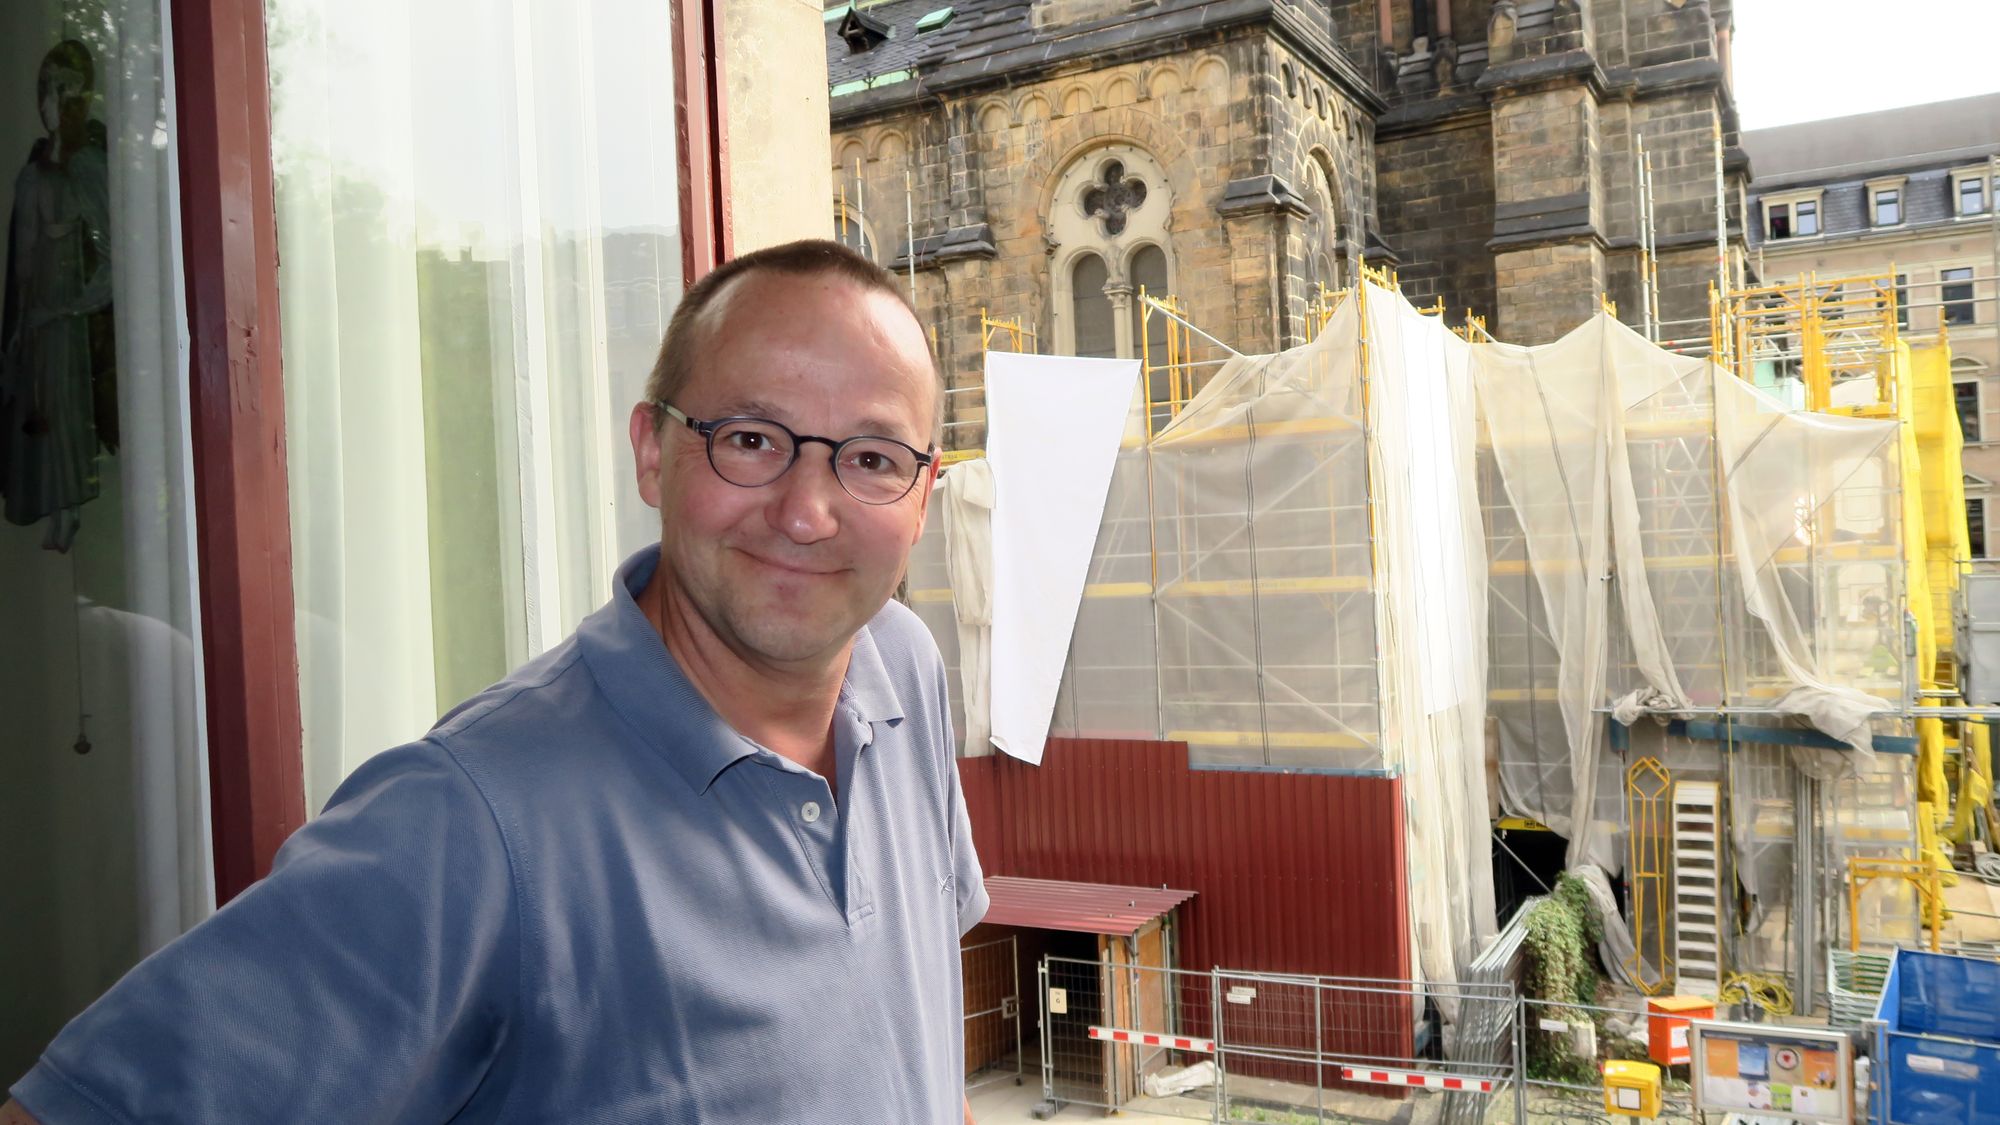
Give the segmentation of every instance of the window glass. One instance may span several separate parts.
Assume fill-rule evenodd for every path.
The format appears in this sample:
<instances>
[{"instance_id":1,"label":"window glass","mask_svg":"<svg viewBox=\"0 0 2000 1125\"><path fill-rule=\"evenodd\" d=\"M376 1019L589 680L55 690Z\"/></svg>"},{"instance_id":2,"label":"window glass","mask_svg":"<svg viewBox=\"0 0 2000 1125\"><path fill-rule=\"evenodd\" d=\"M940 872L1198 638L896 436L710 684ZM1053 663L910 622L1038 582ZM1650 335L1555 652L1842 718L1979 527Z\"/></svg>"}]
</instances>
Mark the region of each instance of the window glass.
<instances>
[{"instance_id":1,"label":"window glass","mask_svg":"<svg viewBox=\"0 0 2000 1125\"><path fill-rule=\"evenodd\" d=\"M6 726L0 738L0 978L0 1075L23 1074L57 1031L137 962L209 914L213 901L200 670L199 612L181 248L164 4L57 0L7 0L0 7L0 259L5 265L0 333L0 703Z\"/></svg>"},{"instance_id":2,"label":"window glass","mask_svg":"<svg viewBox=\"0 0 2000 1125\"><path fill-rule=\"evenodd\" d=\"M1943 319L1946 324L1971 324L1975 320L1972 282L1973 270L1969 267L1945 269L1941 273L1942 281Z\"/></svg>"},{"instance_id":3,"label":"window glass","mask_svg":"<svg viewBox=\"0 0 2000 1125\"><path fill-rule=\"evenodd\" d=\"M441 712L563 637L608 595L609 575L622 553L658 538L657 516L636 497L625 427L681 288L679 217L670 6L647 0L523 4L500 20L483 0L266 0L296 598L309 808L316 810L364 757L421 734Z\"/></svg>"},{"instance_id":4,"label":"window glass","mask_svg":"<svg viewBox=\"0 0 2000 1125\"><path fill-rule=\"evenodd\" d=\"M1901 222L1900 197L1899 190L1891 189L1878 190L1874 195L1875 225L1893 225Z\"/></svg>"},{"instance_id":5,"label":"window glass","mask_svg":"<svg viewBox=\"0 0 2000 1125\"><path fill-rule=\"evenodd\" d=\"M1792 232L1790 204L1774 204L1769 207L1769 216L1770 234L1773 239L1791 238Z\"/></svg>"},{"instance_id":6,"label":"window glass","mask_svg":"<svg viewBox=\"0 0 2000 1125\"><path fill-rule=\"evenodd\" d=\"M1167 261L1163 249L1149 244L1138 249L1130 259L1129 270L1134 288L1133 307L1133 339L1145 341L1145 356L1153 368L1149 383L1149 400L1153 405L1155 430L1172 418L1174 400L1187 397L1184 387L1177 387L1174 372L1168 366L1168 321L1164 313L1155 312L1148 318L1142 316L1141 288L1147 296L1162 298L1170 295Z\"/></svg>"},{"instance_id":7,"label":"window glass","mask_svg":"<svg viewBox=\"0 0 2000 1125\"><path fill-rule=\"evenodd\" d=\"M1906 275L1898 273L1895 277L1896 320L1899 329L1909 329L1909 300Z\"/></svg>"},{"instance_id":8,"label":"window glass","mask_svg":"<svg viewBox=\"0 0 2000 1125\"><path fill-rule=\"evenodd\" d=\"M1985 499L1967 499L1966 508L1971 558L1984 560L1987 556L1985 509Z\"/></svg>"},{"instance_id":9,"label":"window glass","mask_svg":"<svg viewBox=\"0 0 2000 1125\"><path fill-rule=\"evenodd\" d=\"M1979 384L1975 381L1961 381L1954 384L1955 403L1964 441L1968 443L1981 441L1981 422Z\"/></svg>"},{"instance_id":10,"label":"window glass","mask_svg":"<svg viewBox=\"0 0 2000 1125\"><path fill-rule=\"evenodd\" d=\"M1076 262L1072 272L1072 295L1075 323L1075 355L1083 357L1115 357L1117 353L1113 309L1105 288L1108 281L1108 269L1103 259L1095 254L1085 254Z\"/></svg>"},{"instance_id":11,"label":"window glass","mask_svg":"<svg viewBox=\"0 0 2000 1125\"><path fill-rule=\"evenodd\" d=\"M1800 236L1809 236L1819 233L1816 201L1800 201L1796 206L1796 233Z\"/></svg>"},{"instance_id":12,"label":"window glass","mask_svg":"<svg viewBox=\"0 0 2000 1125\"><path fill-rule=\"evenodd\" d=\"M873 261L878 261L875 247L858 215L850 209L837 205L835 209L834 228L836 240Z\"/></svg>"},{"instance_id":13,"label":"window glass","mask_svg":"<svg viewBox=\"0 0 2000 1125\"><path fill-rule=\"evenodd\" d=\"M1984 186L1980 177L1968 177L1958 181L1958 213L1966 215L1982 213L1984 209Z\"/></svg>"}]
</instances>

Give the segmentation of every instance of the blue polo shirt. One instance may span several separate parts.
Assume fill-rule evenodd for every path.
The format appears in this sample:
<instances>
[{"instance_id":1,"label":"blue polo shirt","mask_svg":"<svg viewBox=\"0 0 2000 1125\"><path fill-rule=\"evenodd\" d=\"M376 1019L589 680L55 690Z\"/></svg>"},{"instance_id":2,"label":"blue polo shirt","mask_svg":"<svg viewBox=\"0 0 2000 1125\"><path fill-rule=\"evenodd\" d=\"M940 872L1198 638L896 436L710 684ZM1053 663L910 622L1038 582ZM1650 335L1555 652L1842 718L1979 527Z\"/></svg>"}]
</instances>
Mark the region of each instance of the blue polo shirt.
<instances>
[{"instance_id":1,"label":"blue polo shirt","mask_svg":"<svg viewBox=\"0 0 2000 1125\"><path fill-rule=\"evenodd\" d=\"M341 786L324 813L286 842L269 877L140 966L63 1031L12 1094L42 1122L845 1122L954 1123L962 1120L962 1007L958 940L988 906L953 765L944 669L928 632L908 609L892 601L858 634L834 719L839 802L823 779L740 735L720 719L677 668L634 600L658 561L653 547L621 566L613 599L563 644L446 716L422 741L375 756Z\"/></svg>"}]
</instances>

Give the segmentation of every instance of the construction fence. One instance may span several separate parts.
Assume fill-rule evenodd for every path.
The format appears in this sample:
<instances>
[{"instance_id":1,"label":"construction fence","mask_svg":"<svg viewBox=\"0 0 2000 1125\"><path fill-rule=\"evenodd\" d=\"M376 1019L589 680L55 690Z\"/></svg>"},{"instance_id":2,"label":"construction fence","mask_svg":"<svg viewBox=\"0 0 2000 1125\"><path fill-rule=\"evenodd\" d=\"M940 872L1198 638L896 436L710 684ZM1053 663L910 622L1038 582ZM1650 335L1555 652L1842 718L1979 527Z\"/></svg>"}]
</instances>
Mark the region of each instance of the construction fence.
<instances>
[{"instance_id":1,"label":"construction fence","mask_svg":"<svg viewBox=\"0 0 2000 1125\"><path fill-rule=\"evenodd\" d=\"M1510 985L1370 980L1217 970L1203 972L1049 956L1038 966L1042 1103L1036 1115L1046 1120L1067 1105L1208 1121L1319 1122L1395 1116L1407 1105L1416 1120L1458 1123L1519 1121L1515 1060L1520 1003Z\"/></svg>"}]
</instances>

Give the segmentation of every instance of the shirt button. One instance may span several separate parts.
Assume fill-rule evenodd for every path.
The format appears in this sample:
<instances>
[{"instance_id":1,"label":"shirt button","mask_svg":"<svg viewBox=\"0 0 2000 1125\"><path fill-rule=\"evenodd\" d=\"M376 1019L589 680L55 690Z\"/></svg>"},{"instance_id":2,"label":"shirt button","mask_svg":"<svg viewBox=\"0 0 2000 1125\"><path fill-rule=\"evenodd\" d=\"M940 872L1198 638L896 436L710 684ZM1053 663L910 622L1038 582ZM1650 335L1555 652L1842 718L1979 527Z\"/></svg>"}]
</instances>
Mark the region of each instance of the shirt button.
<instances>
[{"instance_id":1,"label":"shirt button","mask_svg":"<svg viewBox=\"0 0 2000 1125\"><path fill-rule=\"evenodd\" d=\"M807 801L800 807L800 815L804 822L808 824L815 823L820 817L820 807L817 802Z\"/></svg>"}]
</instances>

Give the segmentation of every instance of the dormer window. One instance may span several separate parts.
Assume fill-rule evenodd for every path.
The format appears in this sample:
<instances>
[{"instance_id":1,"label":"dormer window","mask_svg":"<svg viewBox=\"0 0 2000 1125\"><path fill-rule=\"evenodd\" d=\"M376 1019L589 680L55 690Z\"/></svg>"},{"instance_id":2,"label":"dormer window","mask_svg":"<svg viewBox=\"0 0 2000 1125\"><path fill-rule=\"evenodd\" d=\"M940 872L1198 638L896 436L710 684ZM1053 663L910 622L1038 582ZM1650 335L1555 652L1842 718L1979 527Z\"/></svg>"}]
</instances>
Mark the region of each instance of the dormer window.
<instances>
[{"instance_id":1,"label":"dormer window","mask_svg":"<svg viewBox=\"0 0 2000 1125\"><path fill-rule=\"evenodd\" d=\"M888 24L850 5L835 31L848 45L851 53L859 53L869 50L890 37L890 29Z\"/></svg>"},{"instance_id":2,"label":"dormer window","mask_svg":"<svg viewBox=\"0 0 2000 1125\"><path fill-rule=\"evenodd\" d=\"M1765 198L1764 205L1767 237L1772 240L1816 236L1822 232L1819 211L1821 200L1817 191L1811 193Z\"/></svg>"},{"instance_id":3,"label":"dormer window","mask_svg":"<svg viewBox=\"0 0 2000 1125\"><path fill-rule=\"evenodd\" d=\"M1902 196L1905 185L1905 178L1900 176L1870 182L1866 185L1870 225L1876 227L1887 227L1903 224L1905 216L1905 208Z\"/></svg>"}]
</instances>

